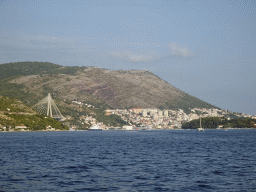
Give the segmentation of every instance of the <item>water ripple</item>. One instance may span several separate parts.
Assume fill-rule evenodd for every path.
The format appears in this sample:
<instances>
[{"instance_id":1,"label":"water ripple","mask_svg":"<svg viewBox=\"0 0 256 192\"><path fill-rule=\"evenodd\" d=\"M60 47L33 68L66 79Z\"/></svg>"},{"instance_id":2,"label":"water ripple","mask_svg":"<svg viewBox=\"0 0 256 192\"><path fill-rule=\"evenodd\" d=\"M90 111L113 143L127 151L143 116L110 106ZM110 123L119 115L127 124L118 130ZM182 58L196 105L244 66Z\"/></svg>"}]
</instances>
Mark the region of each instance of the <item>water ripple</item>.
<instances>
[{"instance_id":1,"label":"water ripple","mask_svg":"<svg viewBox=\"0 0 256 192\"><path fill-rule=\"evenodd\" d=\"M193 130L185 131L138 131L133 133L120 131L104 132L39 132L17 133L0 133L0 142L1 146L0 157L0 191L125 191L248 191L256 191L256 147L255 142L256 130L234 130L230 131L210 130L200 133Z\"/></svg>"}]
</instances>

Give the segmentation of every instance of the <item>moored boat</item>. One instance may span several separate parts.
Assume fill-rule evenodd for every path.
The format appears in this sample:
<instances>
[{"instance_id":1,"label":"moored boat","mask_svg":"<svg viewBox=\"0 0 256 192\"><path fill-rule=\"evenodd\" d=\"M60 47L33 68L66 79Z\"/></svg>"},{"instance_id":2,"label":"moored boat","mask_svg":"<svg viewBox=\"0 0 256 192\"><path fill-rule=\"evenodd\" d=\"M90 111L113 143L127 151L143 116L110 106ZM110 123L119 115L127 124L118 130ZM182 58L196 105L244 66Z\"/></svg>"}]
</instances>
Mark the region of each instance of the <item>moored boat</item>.
<instances>
[{"instance_id":1,"label":"moored boat","mask_svg":"<svg viewBox=\"0 0 256 192\"><path fill-rule=\"evenodd\" d=\"M196 129L199 131L204 131L204 128L202 128L201 123L201 115L200 118L200 127Z\"/></svg>"},{"instance_id":2,"label":"moored boat","mask_svg":"<svg viewBox=\"0 0 256 192\"><path fill-rule=\"evenodd\" d=\"M92 126L87 130L90 131L102 131L102 130L98 124L96 124Z\"/></svg>"}]
</instances>

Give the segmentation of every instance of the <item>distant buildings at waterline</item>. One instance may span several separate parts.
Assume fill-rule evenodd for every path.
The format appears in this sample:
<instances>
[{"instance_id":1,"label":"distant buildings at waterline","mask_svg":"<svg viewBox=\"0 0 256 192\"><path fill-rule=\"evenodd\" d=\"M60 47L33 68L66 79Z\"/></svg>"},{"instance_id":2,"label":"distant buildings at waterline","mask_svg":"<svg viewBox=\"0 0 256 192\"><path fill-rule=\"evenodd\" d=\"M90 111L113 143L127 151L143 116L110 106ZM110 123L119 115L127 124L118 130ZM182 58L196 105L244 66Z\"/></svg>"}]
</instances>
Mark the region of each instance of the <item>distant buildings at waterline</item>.
<instances>
[{"instance_id":1,"label":"distant buildings at waterline","mask_svg":"<svg viewBox=\"0 0 256 192\"><path fill-rule=\"evenodd\" d=\"M248 115L241 113L237 113L231 112L227 110L223 110L214 108L209 109L205 108L196 108L184 110L180 109L175 110L167 109L162 110L155 108L143 108L121 109L109 109L105 110L105 115L106 115L102 121L106 122L106 116L113 115L119 116L120 117L110 116L116 118L120 121L112 124L116 126L111 126L111 124L104 123L98 120L95 110L98 110L93 105L87 104L77 101L72 101L72 104L79 106L80 116L74 120L74 118L70 115L65 117L65 121L61 122L65 128L53 128L58 126L55 124L48 123L54 127L48 125L39 129L37 129L31 125L30 127L25 126L30 124L26 122L21 122L25 124L10 124L12 123L1 125L0 123L0 131L4 132L11 131L31 131L35 130L44 131L55 131L68 130L68 126L70 131L86 130L92 126L97 125L103 130L125 130L129 131L138 130L165 129L181 129L183 123L189 122L193 120L199 119L200 115L202 118L207 117L225 117L229 120L235 118L247 118L256 119L256 116ZM1 112L2 118L10 118L4 114L6 113L11 114L18 112L11 112L8 107L6 112ZM90 108L90 113L82 113L81 106L82 104L86 109ZM22 113L21 115L28 115L30 116L35 114L29 113ZM221 125L218 127L221 129ZM128 125L122 126L124 124Z\"/></svg>"},{"instance_id":2,"label":"distant buildings at waterline","mask_svg":"<svg viewBox=\"0 0 256 192\"><path fill-rule=\"evenodd\" d=\"M13 126L7 126L9 127L3 126L0 124L0 132L22 132L31 131L33 130L29 129L30 128L24 125L20 125L12 127ZM61 131L59 130L54 128L49 125L47 126L46 126L44 130L39 130L42 131Z\"/></svg>"},{"instance_id":3,"label":"distant buildings at waterline","mask_svg":"<svg viewBox=\"0 0 256 192\"><path fill-rule=\"evenodd\" d=\"M229 120L232 118L228 117L232 115L238 118L244 117L245 118L256 118L256 116L247 115L240 113L235 113L224 110L212 108L211 109L203 108L198 108L188 109L189 113L181 109L175 110L162 110L154 108L133 108L131 109L109 109L105 110L105 115L109 116L110 115L117 115L129 125L132 126L134 131L136 128L140 129L140 127L150 127L153 129L182 129L182 124L194 120L199 119L200 115L202 118L207 117L225 117ZM108 125L104 125L104 123L98 121L95 117L86 115L88 116L80 116L80 121L82 125L86 123L92 125L99 124L103 130L126 130L126 128L120 127L112 127Z\"/></svg>"},{"instance_id":4,"label":"distant buildings at waterline","mask_svg":"<svg viewBox=\"0 0 256 192\"><path fill-rule=\"evenodd\" d=\"M115 109L111 110L109 109L105 111L105 114L108 115L114 114L119 116L125 121L130 124L134 124L142 126L150 126L155 129L180 129L183 123L198 119L201 115L202 118L207 117L227 117L228 120L230 120L230 115L236 116L238 118L252 118L256 119L256 116L246 115L242 113L235 113L224 110L213 108L209 109L205 108L198 108L188 109L189 113L183 112L185 111L181 109L175 110L162 110L154 108L149 108L145 109L141 108L134 108L132 109Z\"/></svg>"},{"instance_id":5,"label":"distant buildings at waterline","mask_svg":"<svg viewBox=\"0 0 256 192\"><path fill-rule=\"evenodd\" d=\"M7 131L11 132L18 131L29 131L29 128L28 127L24 125L14 126L15 127L8 126L8 127L0 125L0 131L6 132Z\"/></svg>"}]
</instances>

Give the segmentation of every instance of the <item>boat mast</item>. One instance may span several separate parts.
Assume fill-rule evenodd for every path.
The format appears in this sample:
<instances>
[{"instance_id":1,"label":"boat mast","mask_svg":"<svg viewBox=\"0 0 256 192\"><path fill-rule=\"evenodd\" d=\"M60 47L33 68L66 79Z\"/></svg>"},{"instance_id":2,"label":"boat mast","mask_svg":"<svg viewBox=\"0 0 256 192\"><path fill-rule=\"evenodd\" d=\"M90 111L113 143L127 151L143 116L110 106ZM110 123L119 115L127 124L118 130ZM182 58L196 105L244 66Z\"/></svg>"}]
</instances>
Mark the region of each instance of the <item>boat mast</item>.
<instances>
[{"instance_id":1,"label":"boat mast","mask_svg":"<svg viewBox=\"0 0 256 192\"><path fill-rule=\"evenodd\" d=\"M201 127L201 114L200 116L200 129Z\"/></svg>"}]
</instances>

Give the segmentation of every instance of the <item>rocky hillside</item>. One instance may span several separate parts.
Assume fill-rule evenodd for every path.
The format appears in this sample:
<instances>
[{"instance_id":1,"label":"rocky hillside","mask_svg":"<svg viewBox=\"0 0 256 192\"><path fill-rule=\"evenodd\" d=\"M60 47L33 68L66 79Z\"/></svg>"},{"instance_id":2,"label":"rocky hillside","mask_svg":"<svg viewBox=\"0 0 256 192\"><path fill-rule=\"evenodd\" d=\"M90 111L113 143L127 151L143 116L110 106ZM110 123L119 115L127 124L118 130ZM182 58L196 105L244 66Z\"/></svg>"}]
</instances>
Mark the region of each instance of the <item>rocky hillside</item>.
<instances>
[{"instance_id":1,"label":"rocky hillside","mask_svg":"<svg viewBox=\"0 0 256 192\"><path fill-rule=\"evenodd\" d=\"M52 64L52 69L49 63L40 63L40 65L37 63L29 62L29 65L38 65L42 69L46 70L37 71L39 70L31 71L26 75L22 72L24 63L16 63L15 68L20 70L21 74L15 74L20 76L12 77L12 79L6 79L1 80L0 84L2 88L6 87L7 89L0 91L0 95L8 95L12 94L15 98L19 94L19 98L27 104L33 104L41 98L45 97L48 93L52 93L54 99L61 101L67 101L76 100L97 105L95 104L105 102L109 107L116 108L157 108L176 109L178 108L185 109L197 107L202 108L210 108L214 106L187 94L167 83L149 71L139 71L135 70L127 71L116 71L92 67L65 67ZM13 91L20 91L13 95ZM6 68L9 64L5 64ZM26 64L26 69L28 68Z\"/></svg>"},{"instance_id":2,"label":"rocky hillside","mask_svg":"<svg viewBox=\"0 0 256 192\"><path fill-rule=\"evenodd\" d=\"M36 113L35 111L25 105L20 101L16 99L5 97L4 97L0 95L0 112L14 112L31 113Z\"/></svg>"}]
</instances>

